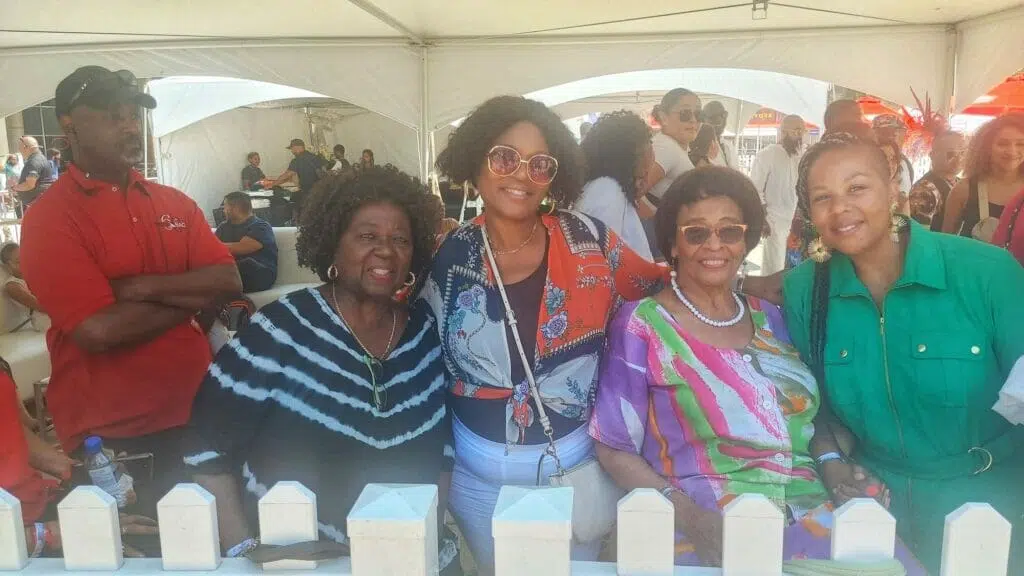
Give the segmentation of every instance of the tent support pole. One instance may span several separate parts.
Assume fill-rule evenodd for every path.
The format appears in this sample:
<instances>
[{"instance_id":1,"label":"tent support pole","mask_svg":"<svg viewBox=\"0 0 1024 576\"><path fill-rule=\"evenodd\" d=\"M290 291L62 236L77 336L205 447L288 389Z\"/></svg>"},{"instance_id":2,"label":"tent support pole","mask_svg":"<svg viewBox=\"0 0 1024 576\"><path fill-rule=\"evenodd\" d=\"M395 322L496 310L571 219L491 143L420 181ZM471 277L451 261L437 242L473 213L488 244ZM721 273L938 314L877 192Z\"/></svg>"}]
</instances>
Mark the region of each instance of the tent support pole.
<instances>
[{"instance_id":1,"label":"tent support pole","mask_svg":"<svg viewBox=\"0 0 1024 576\"><path fill-rule=\"evenodd\" d=\"M421 115L418 133L418 143L420 159L419 169L421 182L428 182L432 162L430 118L429 95L429 80L427 66L428 46L420 46L420 65Z\"/></svg>"},{"instance_id":2,"label":"tent support pole","mask_svg":"<svg viewBox=\"0 0 1024 576\"><path fill-rule=\"evenodd\" d=\"M952 25L947 28L946 35L944 77L942 82L943 92L938 101L940 113L951 114L958 108L956 100L957 92L956 80L959 63L959 52L961 37L961 32L957 26Z\"/></svg>"}]
</instances>

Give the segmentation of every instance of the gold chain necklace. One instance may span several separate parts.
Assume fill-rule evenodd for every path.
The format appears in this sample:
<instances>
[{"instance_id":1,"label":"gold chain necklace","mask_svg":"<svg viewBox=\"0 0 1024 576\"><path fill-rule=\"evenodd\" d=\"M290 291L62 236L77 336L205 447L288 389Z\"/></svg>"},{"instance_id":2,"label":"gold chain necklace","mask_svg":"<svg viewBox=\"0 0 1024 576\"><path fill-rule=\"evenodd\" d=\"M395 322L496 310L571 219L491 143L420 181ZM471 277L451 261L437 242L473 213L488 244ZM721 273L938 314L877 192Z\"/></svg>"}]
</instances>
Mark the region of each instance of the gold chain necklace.
<instances>
[{"instance_id":1,"label":"gold chain necklace","mask_svg":"<svg viewBox=\"0 0 1024 576\"><path fill-rule=\"evenodd\" d=\"M336 284L332 284L332 302L335 310L341 319L349 329L355 339L360 346L369 357L379 361L386 359L390 353L396 329L397 321L397 315L393 307L392 309L392 324L391 333L384 353L379 358L371 353L367 346L364 345L356 333L354 326L345 318L337 301L336 296Z\"/></svg>"},{"instance_id":2,"label":"gold chain necklace","mask_svg":"<svg viewBox=\"0 0 1024 576\"><path fill-rule=\"evenodd\" d=\"M493 250L493 254L496 256L515 254L519 252L523 249L531 242L535 235L538 228L539 217L535 222L530 235L523 243L514 249L508 250ZM485 224L482 231L489 237Z\"/></svg>"}]
</instances>

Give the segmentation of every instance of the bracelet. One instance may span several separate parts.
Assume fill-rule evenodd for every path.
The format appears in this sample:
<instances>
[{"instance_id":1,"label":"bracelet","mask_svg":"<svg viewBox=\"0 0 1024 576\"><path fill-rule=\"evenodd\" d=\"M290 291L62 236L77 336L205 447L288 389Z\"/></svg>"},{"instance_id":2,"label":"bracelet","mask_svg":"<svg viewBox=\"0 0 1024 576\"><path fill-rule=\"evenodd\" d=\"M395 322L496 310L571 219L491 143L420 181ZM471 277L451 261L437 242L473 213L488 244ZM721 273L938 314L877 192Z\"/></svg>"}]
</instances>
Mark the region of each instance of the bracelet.
<instances>
[{"instance_id":1,"label":"bracelet","mask_svg":"<svg viewBox=\"0 0 1024 576\"><path fill-rule=\"evenodd\" d=\"M44 550L46 537L46 527L44 523L38 522L34 524L35 532L35 540L34 549L31 555L32 558L38 558Z\"/></svg>"},{"instance_id":2,"label":"bracelet","mask_svg":"<svg viewBox=\"0 0 1024 576\"><path fill-rule=\"evenodd\" d=\"M226 557L231 558L235 558L247 555L250 552L259 546L259 541L255 538L250 537L235 545L226 552Z\"/></svg>"},{"instance_id":3,"label":"bracelet","mask_svg":"<svg viewBox=\"0 0 1024 576\"><path fill-rule=\"evenodd\" d=\"M836 461L845 462L845 459L839 452L833 451L822 454L816 458L815 457L815 461L819 466L831 461Z\"/></svg>"},{"instance_id":4,"label":"bracelet","mask_svg":"<svg viewBox=\"0 0 1024 576\"><path fill-rule=\"evenodd\" d=\"M671 494L676 493L684 494L683 492L675 486L670 484L660 489L659 492L661 495L668 499L671 499Z\"/></svg>"}]
</instances>

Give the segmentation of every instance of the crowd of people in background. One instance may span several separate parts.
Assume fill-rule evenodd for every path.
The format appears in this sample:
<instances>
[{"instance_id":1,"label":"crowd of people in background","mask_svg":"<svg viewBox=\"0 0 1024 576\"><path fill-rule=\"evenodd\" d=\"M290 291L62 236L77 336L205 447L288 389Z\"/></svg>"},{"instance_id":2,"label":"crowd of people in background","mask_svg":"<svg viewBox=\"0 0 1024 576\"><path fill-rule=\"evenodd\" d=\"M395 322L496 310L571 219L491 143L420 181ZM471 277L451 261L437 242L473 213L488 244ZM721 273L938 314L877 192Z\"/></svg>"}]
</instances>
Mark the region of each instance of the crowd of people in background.
<instances>
[{"instance_id":1,"label":"crowd of people in background","mask_svg":"<svg viewBox=\"0 0 1024 576\"><path fill-rule=\"evenodd\" d=\"M552 478L586 466L616 489L655 488L675 505L675 563L712 566L722 562L722 508L741 494L763 494L785 513L785 559L829 559L833 510L852 498L875 498L897 518L896 562L909 574L938 573L945 515L967 502L988 502L1018 529L1024 510L1015 488L1024 466L1024 436L991 407L1024 352L1024 265L1024 238L1024 115L997 117L970 140L944 127L932 134L932 168L917 181L902 148L908 126L897 115L865 120L855 100L838 100L827 108L822 139L808 147L805 118L785 116L777 143L758 153L750 177L737 170L735 149L724 138L726 108L683 88L671 89L654 109L652 123L627 110L601 116L578 141L555 113L541 102L499 95L479 106L455 130L435 166L441 177L470 184L484 204L484 213L456 228L421 182L389 165L377 166L369 149L352 165L339 144L329 164L293 138L289 168L268 180L254 151L240 177L243 190L224 197L225 222L213 233L197 205L179 191L147 180L133 168L143 154L138 111L157 104L124 74L93 66L79 69L57 85L55 110L75 158L56 181L45 158L26 137L24 242L0 248L5 297L21 323L46 314L53 370L46 399L63 453L46 446L17 407L9 371L0 370L1 485L22 500L29 551L59 555L60 539L52 508L58 483L86 483L72 467L87 436L98 436L117 453L152 454L151 478L141 483L122 523L125 542L143 554L157 554L152 521L157 499L178 482L196 481L216 496L221 546L229 558L259 554L255 502L278 480L297 480L316 493L321 540L347 545L344 518L369 482L435 484L482 575L494 570L493 512L502 485L547 485ZM214 355L206 333L224 302L273 283L280 256L270 224L254 214L248 190L277 187L294 182L298 264L315 272L323 284L289 294L266 306ZM460 539L440 524L438 558L442 574L460 573ZM575 537L572 558L594 561L607 546L603 536ZM1024 529L1013 530L1010 572L1024 570ZM763 247L763 275L747 275L747 259L757 246Z\"/></svg>"}]
</instances>

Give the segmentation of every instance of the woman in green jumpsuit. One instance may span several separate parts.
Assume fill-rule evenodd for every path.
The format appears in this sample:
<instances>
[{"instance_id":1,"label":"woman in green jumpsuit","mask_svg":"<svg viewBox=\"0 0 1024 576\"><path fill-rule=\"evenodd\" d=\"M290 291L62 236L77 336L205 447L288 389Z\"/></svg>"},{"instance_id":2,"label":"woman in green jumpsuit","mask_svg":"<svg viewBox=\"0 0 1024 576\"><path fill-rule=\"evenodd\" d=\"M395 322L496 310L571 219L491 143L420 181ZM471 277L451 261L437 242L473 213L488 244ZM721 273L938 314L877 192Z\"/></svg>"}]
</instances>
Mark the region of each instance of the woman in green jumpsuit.
<instances>
[{"instance_id":1,"label":"woman in green jumpsuit","mask_svg":"<svg viewBox=\"0 0 1024 576\"><path fill-rule=\"evenodd\" d=\"M798 194L819 236L808 251L823 263L809 260L786 275L784 282L785 311L793 342L822 381L822 388L834 415L854 435L857 444L851 456L873 473L888 487L899 536L933 574L939 571L945 516L967 502L988 502L1014 525L1009 574L1024 574L1024 429L1013 426L991 408L1015 361L1024 354L1024 269L1004 250L969 239L936 233L893 213L898 192L881 149L846 134L836 134L811 148L801 161Z\"/></svg>"}]
</instances>

